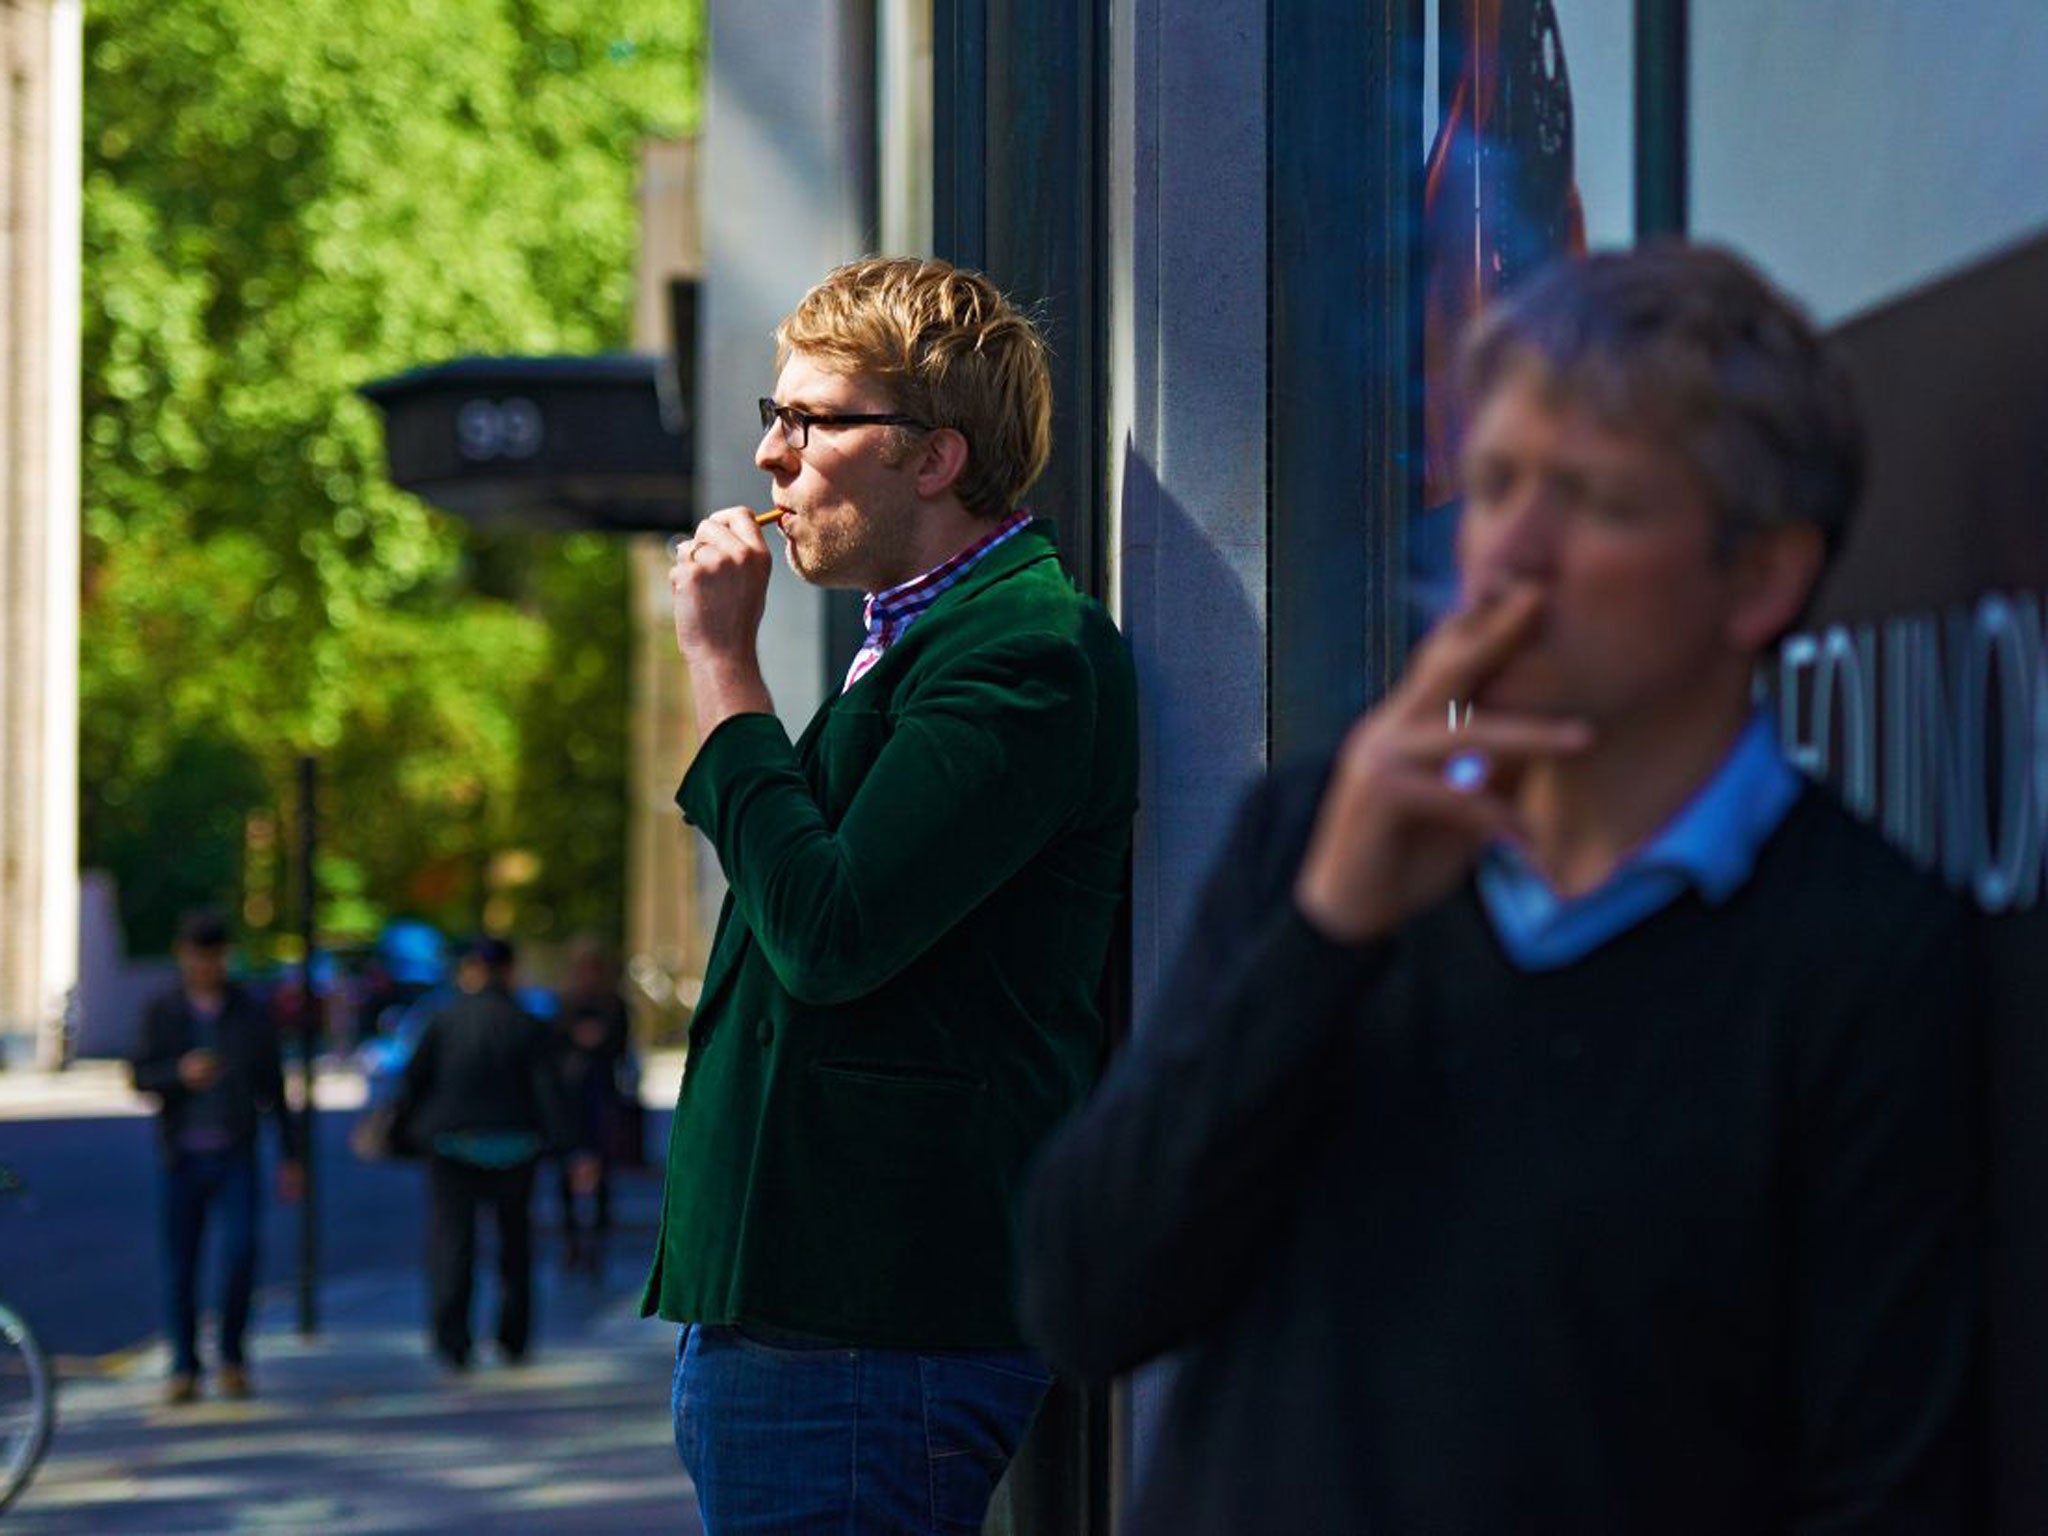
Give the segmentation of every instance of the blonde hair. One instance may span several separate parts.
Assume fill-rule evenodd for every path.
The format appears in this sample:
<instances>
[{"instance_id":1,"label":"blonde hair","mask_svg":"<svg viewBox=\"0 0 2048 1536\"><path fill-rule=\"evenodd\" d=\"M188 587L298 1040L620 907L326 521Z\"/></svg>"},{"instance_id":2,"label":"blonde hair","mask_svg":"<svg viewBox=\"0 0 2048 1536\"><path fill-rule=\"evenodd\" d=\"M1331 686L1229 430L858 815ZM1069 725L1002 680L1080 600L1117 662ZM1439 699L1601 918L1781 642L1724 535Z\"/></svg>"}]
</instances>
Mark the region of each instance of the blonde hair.
<instances>
[{"instance_id":1,"label":"blonde hair","mask_svg":"<svg viewBox=\"0 0 2048 1536\"><path fill-rule=\"evenodd\" d=\"M874 380L890 395L893 409L934 427L954 428L968 443L968 461L953 489L964 507L979 516L995 517L1015 509L1046 465L1051 441L1051 388L1044 341L1029 317L1009 302L986 276L937 259L871 257L838 267L812 289L775 330L778 369L796 352L826 367ZM906 443L914 429L896 429Z\"/></svg>"}]
</instances>

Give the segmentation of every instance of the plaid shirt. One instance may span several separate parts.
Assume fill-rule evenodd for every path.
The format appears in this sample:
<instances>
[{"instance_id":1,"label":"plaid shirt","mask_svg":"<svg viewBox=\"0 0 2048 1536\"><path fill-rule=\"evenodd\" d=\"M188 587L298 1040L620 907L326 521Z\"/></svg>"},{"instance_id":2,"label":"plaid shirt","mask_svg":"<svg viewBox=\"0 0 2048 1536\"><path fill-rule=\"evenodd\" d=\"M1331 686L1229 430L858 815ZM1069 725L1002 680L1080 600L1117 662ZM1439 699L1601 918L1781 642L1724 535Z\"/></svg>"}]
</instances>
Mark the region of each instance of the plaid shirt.
<instances>
[{"instance_id":1,"label":"plaid shirt","mask_svg":"<svg viewBox=\"0 0 2048 1536\"><path fill-rule=\"evenodd\" d=\"M982 557L1027 526L1033 518L1027 509L1019 509L986 534L937 566L901 584L866 596L864 611L866 630L864 642L850 665L841 689L846 691L878 661L887 649L948 589L962 579Z\"/></svg>"}]
</instances>

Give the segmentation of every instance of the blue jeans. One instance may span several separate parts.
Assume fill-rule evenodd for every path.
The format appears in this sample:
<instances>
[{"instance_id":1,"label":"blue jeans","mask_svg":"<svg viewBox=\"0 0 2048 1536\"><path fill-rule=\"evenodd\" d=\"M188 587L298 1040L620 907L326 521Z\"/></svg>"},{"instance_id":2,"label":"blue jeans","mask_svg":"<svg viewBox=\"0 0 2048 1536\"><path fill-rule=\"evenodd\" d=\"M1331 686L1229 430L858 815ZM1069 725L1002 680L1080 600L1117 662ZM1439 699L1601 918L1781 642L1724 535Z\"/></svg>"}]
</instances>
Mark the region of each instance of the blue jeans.
<instances>
[{"instance_id":1,"label":"blue jeans","mask_svg":"<svg viewBox=\"0 0 2048 1536\"><path fill-rule=\"evenodd\" d=\"M978 1533L993 1492L1049 1387L1050 1375L1029 1352L918 1352L791 1344L793 1336L719 1326L690 1325L681 1330L671 1406L680 1459L694 1482L707 1536L881 1536L885 1533Z\"/></svg>"},{"instance_id":2,"label":"blue jeans","mask_svg":"<svg viewBox=\"0 0 2048 1536\"><path fill-rule=\"evenodd\" d=\"M256 1272L258 1199L257 1159L253 1149L212 1152L175 1151L163 1166L162 1199L166 1314L175 1374L198 1374L197 1317L198 1276L208 1218L217 1214L222 1271L218 1328L219 1353L222 1364L241 1365Z\"/></svg>"}]
</instances>

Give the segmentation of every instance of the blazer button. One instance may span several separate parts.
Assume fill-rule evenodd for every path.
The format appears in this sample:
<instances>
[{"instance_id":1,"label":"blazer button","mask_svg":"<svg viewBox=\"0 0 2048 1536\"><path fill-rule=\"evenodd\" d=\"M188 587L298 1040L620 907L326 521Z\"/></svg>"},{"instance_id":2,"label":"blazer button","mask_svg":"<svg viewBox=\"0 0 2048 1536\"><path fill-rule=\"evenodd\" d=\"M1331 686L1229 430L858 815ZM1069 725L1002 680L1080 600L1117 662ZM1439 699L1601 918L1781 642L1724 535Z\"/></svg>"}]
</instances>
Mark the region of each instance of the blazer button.
<instances>
[{"instance_id":1,"label":"blazer button","mask_svg":"<svg viewBox=\"0 0 2048 1536\"><path fill-rule=\"evenodd\" d=\"M764 1047L771 1046L774 1035L774 1027L771 1021L761 1020L757 1027L757 1039L759 1044Z\"/></svg>"}]
</instances>

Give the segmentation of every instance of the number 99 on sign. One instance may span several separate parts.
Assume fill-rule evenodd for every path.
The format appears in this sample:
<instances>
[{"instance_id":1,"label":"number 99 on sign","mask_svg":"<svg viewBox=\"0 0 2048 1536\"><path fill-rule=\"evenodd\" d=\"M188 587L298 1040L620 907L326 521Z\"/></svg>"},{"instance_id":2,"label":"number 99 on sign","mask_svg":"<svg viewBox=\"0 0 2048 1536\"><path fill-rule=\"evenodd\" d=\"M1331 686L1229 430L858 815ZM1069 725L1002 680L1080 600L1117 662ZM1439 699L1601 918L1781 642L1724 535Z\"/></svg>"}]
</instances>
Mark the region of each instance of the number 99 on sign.
<instances>
[{"instance_id":1,"label":"number 99 on sign","mask_svg":"<svg viewBox=\"0 0 2048 1536\"><path fill-rule=\"evenodd\" d=\"M544 437L543 417L537 405L527 398L515 397L499 401L475 398L463 404L455 417L459 453L466 461L479 462L497 459L526 459L540 451Z\"/></svg>"}]
</instances>

